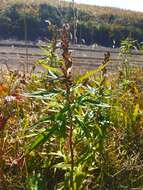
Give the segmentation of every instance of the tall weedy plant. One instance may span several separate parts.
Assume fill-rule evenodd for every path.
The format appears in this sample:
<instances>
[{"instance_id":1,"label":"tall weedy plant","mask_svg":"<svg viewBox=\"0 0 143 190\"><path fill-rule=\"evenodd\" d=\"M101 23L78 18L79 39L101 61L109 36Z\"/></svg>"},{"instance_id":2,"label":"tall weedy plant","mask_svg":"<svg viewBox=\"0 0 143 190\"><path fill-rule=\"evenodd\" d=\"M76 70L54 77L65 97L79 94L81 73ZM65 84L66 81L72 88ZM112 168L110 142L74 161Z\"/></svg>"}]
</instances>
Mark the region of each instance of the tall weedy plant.
<instances>
[{"instance_id":1,"label":"tall weedy plant","mask_svg":"<svg viewBox=\"0 0 143 190\"><path fill-rule=\"evenodd\" d=\"M101 93L104 98L104 88L102 88L105 81L106 67L109 62L109 52L105 57L103 64L97 69L88 72L76 78L72 78L72 58L69 49L68 39L69 25L65 24L60 32L61 43L61 47L63 51L62 55L63 59L58 58L53 50L55 50L52 44L52 50L49 46L47 53L47 58L39 61L39 64L48 70L44 76L45 85L46 89L40 89L40 91L35 92L25 95L34 98L40 98L47 106L46 111L47 115L45 114L41 115L41 119L37 123L30 127L30 131L35 134L27 148L27 154L31 154L41 147L41 151L46 153L49 170L54 170L56 178L59 175L64 176L64 181L57 180L57 182L53 186L58 189L62 189L77 190L81 189L86 185L88 188L89 184L86 179L91 178L93 174L91 169L93 165L97 163L95 159L99 150L100 145L106 130L102 125L105 125L101 121L107 119L104 113L110 106L103 102L101 102ZM99 86L95 87L92 84L83 82L93 75L102 71L102 78ZM54 46L55 48L55 40L53 40ZM101 114L98 112L104 112Z\"/></svg>"}]
</instances>

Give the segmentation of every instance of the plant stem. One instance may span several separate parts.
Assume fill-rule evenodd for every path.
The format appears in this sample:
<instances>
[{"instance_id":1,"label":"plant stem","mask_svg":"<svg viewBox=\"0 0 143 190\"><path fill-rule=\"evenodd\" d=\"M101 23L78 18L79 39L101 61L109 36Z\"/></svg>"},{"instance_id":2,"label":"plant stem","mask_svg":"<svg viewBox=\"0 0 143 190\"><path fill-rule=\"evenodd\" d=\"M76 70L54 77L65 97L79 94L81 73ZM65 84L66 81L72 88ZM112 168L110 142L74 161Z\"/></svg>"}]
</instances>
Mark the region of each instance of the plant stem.
<instances>
[{"instance_id":1,"label":"plant stem","mask_svg":"<svg viewBox=\"0 0 143 190\"><path fill-rule=\"evenodd\" d=\"M74 164L74 156L73 143L73 126L71 122L70 126L69 139L70 154L71 156L71 184L72 190L74 190L73 180L73 176Z\"/></svg>"},{"instance_id":2,"label":"plant stem","mask_svg":"<svg viewBox=\"0 0 143 190\"><path fill-rule=\"evenodd\" d=\"M73 123L73 115L71 106L73 97L72 93L71 95L72 78L71 72L68 71L71 71L72 65L71 53L69 51L68 46L69 48L68 37L68 32L69 28L68 25L64 25L61 34L61 43L63 51L63 54L62 54L64 62L64 67L62 69L65 79L66 91L66 99L68 107L68 112L69 130L69 134L68 132L69 138L69 153L71 157L70 162L71 166L70 179L70 189L74 190L73 176L74 170L74 154L73 137L73 128L74 130Z\"/></svg>"},{"instance_id":3,"label":"plant stem","mask_svg":"<svg viewBox=\"0 0 143 190\"><path fill-rule=\"evenodd\" d=\"M68 79L66 82L67 94L67 96L66 97L69 109L68 111L69 125L69 149L71 158L70 165L71 163L71 168L70 183L71 189L74 190L73 176L74 164L74 153L73 138L73 131L74 127L73 129L72 114L71 105L72 101L71 103L72 98L71 100L70 87Z\"/></svg>"}]
</instances>

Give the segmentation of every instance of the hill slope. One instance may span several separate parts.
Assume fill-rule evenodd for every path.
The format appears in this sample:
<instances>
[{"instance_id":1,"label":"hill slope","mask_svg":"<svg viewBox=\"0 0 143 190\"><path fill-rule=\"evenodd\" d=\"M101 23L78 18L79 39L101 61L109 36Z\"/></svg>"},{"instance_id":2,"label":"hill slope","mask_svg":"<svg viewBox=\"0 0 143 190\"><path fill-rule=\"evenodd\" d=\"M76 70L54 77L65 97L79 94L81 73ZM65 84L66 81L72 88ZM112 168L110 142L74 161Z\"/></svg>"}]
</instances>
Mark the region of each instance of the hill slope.
<instances>
[{"instance_id":1,"label":"hill slope","mask_svg":"<svg viewBox=\"0 0 143 190\"><path fill-rule=\"evenodd\" d=\"M73 11L73 7L72 3L63 2L59 4L59 1L53 0L54 1L46 0L37 0L36 3L32 0L27 0L25 6L22 0L8 0L6 1L2 0L0 7L0 38L3 39L14 38L22 40L24 39L24 20L26 20L28 36L28 40L44 39L46 37L50 39L51 38L51 34L47 29L46 23L44 22L46 18L59 27L65 22L70 23L71 27L71 33L73 33L73 20L74 12L76 17L77 29L77 37L78 43L86 43L87 45L95 43L104 46L119 46L121 40L129 37L135 39L139 41L143 41L143 33L142 29L143 25L143 13L130 11L126 11L121 9L95 6L91 6L75 4L75 8Z\"/></svg>"}]
</instances>

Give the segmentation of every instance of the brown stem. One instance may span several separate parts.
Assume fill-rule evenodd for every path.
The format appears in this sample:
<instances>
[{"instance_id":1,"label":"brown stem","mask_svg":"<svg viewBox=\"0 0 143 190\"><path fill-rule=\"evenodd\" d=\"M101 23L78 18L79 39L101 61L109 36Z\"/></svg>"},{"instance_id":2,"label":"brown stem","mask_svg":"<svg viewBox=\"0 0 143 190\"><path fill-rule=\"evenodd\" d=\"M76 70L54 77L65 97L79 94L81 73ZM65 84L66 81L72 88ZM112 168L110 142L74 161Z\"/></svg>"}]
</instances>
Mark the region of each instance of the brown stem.
<instances>
[{"instance_id":1,"label":"brown stem","mask_svg":"<svg viewBox=\"0 0 143 190\"><path fill-rule=\"evenodd\" d=\"M73 182L73 177L74 163L74 156L73 141L73 127L72 123L70 123L69 136L69 146L70 150L71 162L71 185L72 189L74 189Z\"/></svg>"},{"instance_id":2,"label":"brown stem","mask_svg":"<svg viewBox=\"0 0 143 190\"><path fill-rule=\"evenodd\" d=\"M69 130L69 148L71 159L71 174L70 183L72 190L74 190L73 177L74 163L74 152L73 137L73 131L74 127L73 129L72 117L72 113L71 108L70 106L72 102L71 103L70 92L70 86L68 86L67 91L67 101L69 105L69 110L68 115L70 123Z\"/></svg>"},{"instance_id":3,"label":"brown stem","mask_svg":"<svg viewBox=\"0 0 143 190\"><path fill-rule=\"evenodd\" d=\"M74 153L73 136L73 128L74 130L73 123L71 105L73 97L73 96L70 91L72 83L72 79L71 72L68 71L70 71L72 67L72 63L71 54L68 49L69 46L68 41L68 32L67 30L69 29L68 25L64 25L63 28L63 30L61 32L61 43L63 51L63 54L62 54L64 62L64 68L62 68L66 83L66 98L69 109L68 111L69 125L69 150L71 158L71 169L70 182L70 186L72 190L74 190L73 176L74 164Z\"/></svg>"}]
</instances>

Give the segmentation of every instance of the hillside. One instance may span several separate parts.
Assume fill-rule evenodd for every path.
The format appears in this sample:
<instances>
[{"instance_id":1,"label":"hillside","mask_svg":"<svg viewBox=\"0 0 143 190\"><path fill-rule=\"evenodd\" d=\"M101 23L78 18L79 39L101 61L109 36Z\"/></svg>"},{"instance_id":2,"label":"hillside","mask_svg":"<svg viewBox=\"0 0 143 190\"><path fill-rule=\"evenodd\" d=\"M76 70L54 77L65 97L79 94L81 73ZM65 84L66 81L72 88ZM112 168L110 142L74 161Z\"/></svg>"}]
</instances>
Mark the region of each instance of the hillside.
<instances>
[{"instance_id":1,"label":"hillside","mask_svg":"<svg viewBox=\"0 0 143 190\"><path fill-rule=\"evenodd\" d=\"M143 13L131 11L124 10L115 8L111 8L95 6L91 6L75 4L75 8L73 12L73 8L72 3L63 2L59 4L59 1L42 0L38 0L35 2L31 0L26 1L26 5L25 6L22 0L8 0L6 1L2 0L0 7L0 39L7 39L12 38L22 40L25 38L24 32L25 28L24 24L26 19L27 36L28 40L34 41L38 39L43 40L45 37L49 39L51 38L51 34L48 30L45 22L46 18L59 27L65 22L70 23L71 27L71 32L73 35L73 21L74 13L76 18L77 32L77 43L84 43L88 45L95 44L112 47L112 46L117 47L120 45L120 41L128 37L133 39L137 39L139 42L143 42L143 33L142 29L143 25Z\"/></svg>"},{"instance_id":2,"label":"hillside","mask_svg":"<svg viewBox=\"0 0 143 190\"><path fill-rule=\"evenodd\" d=\"M139 19L143 18L143 13L129 10L119 9L121 8L104 7L90 5L80 4L75 3L75 7L82 11L84 11L91 14L95 15L108 14L113 14L117 15L122 16L133 18L139 18ZM54 6L59 6L59 0L36 0L35 2L32 0L28 0L24 2L28 5L29 5L33 4L38 5L46 3L51 5ZM24 1L20 0L1 0L0 9L2 10L5 6L5 8L18 3L22 3ZM71 3L63 1L60 1L61 6L65 7L69 7L69 6Z\"/></svg>"}]
</instances>

